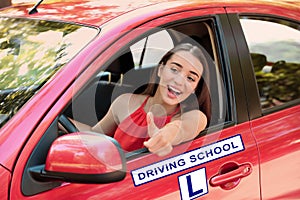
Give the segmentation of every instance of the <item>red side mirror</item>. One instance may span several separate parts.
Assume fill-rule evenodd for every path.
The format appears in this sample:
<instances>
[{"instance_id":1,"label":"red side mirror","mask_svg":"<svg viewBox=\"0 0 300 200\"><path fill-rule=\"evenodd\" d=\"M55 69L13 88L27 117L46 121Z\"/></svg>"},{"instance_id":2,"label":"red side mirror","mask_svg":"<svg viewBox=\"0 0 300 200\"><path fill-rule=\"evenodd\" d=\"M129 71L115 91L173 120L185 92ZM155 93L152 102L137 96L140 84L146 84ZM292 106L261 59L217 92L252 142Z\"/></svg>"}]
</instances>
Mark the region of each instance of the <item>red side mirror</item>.
<instances>
[{"instance_id":1,"label":"red side mirror","mask_svg":"<svg viewBox=\"0 0 300 200\"><path fill-rule=\"evenodd\" d=\"M124 154L117 142L112 138L102 134L78 132L62 136L55 140L52 144L48 153L44 170L42 170L41 175L44 178L60 179L64 181L73 182L96 183L105 183L118 181L123 179L126 174L126 163Z\"/></svg>"}]
</instances>

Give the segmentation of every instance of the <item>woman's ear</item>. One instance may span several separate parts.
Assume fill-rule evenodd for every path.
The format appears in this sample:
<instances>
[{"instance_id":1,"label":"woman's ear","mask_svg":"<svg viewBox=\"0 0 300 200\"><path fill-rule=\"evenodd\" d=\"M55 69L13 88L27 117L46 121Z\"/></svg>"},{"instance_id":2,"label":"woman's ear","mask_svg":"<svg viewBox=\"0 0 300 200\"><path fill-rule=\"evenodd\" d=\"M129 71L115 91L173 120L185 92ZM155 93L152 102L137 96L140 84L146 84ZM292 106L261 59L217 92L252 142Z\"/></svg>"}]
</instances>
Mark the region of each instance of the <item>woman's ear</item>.
<instances>
[{"instance_id":1,"label":"woman's ear","mask_svg":"<svg viewBox=\"0 0 300 200\"><path fill-rule=\"evenodd\" d=\"M158 68L157 75L160 79L161 76L161 71L163 67L163 64L159 64Z\"/></svg>"}]
</instances>

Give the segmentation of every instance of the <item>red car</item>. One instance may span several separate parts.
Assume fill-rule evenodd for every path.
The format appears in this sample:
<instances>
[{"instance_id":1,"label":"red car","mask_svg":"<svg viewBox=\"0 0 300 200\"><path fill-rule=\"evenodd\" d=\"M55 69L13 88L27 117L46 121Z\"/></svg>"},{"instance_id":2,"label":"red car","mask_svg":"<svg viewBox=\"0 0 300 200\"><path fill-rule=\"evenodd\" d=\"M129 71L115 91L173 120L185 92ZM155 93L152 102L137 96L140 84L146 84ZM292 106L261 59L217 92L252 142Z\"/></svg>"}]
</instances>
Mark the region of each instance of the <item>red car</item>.
<instances>
[{"instance_id":1,"label":"red car","mask_svg":"<svg viewBox=\"0 0 300 200\"><path fill-rule=\"evenodd\" d=\"M35 5L22 4L0 10L0 191L1 199L19 200L28 199L198 199L300 199L300 3L290 1L174 1L128 1L108 1L84 0L82 1L40 2ZM176 45L187 40L203 46L212 59L210 71L210 91L212 115L206 129L193 140L176 146L168 156L160 157L151 153L145 148L130 152L124 152L113 138L89 132L79 132L71 122L70 117L92 126L104 116L113 99L125 92L140 92L148 82L149 74L164 53Z\"/></svg>"}]
</instances>

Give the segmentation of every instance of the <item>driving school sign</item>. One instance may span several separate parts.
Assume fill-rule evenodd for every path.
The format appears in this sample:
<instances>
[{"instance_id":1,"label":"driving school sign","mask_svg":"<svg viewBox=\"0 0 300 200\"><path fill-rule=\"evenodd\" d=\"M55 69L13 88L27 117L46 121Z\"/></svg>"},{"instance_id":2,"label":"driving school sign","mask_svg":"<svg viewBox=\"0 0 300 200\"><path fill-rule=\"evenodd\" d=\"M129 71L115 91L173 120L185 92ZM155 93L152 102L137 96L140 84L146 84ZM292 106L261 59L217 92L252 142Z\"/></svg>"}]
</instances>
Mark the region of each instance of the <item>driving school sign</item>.
<instances>
[{"instance_id":1,"label":"driving school sign","mask_svg":"<svg viewBox=\"0 0 300 200\"><path fill-rule=\"evenodd\" d=\"M235 136L221 140L215 143L204 146L168 159L140 168L131 171L132 178L135 186L138 186L161 178L196 166L236 153L244 150L244 147L241 135L235 135Z\"/></svg>"}]
</instances>

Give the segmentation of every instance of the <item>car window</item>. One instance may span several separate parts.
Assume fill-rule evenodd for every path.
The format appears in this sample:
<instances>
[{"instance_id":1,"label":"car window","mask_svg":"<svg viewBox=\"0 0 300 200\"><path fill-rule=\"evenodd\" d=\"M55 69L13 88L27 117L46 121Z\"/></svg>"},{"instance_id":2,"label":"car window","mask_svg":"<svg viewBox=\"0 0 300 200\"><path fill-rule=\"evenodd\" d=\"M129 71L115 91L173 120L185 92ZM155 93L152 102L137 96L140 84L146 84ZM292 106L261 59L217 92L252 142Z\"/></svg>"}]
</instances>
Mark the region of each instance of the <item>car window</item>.
<instances>
[{"instance_id":1,"label":"car window","mask_svg":"<svg viewBox=\"0 0 300 200\"><path fill-rule=\"evenodd\" d=\"M156 28L144 34L144 37L140 37L125 46L118 52L114 54L114 59L107 62L95 76L82 92L73 99L71 103L65 111L66 115L80 122L93 126L105 116L112 102L120 95L126 93L131 93L140 94L144 92L149 83L154 68L157 67L160 60L165 53L177 44L189 42L201 46L205 49L209 58L209 76L208 80L211 105L208 109L210 113L208 127L224 122L226 120L232 120L231 115L227 113L228 109L224 90L225 86L223 72L220 68L219 60L214 41L216 40L212 30L214 25L210 21L204 22L201 21L193 23L185 23L166 28Z\"/></svg>"},{"instance_id":2,"label":"car window","mask_svg":"<svg viewBox=\"0 0 300 200\"><path fill-rule=\"evenodd\" d=\"M261 101L261 106L264 111L291 102L300 98L300 31L300 26L290 21L278 20L267 18L257 18L241 17L241 23L251 55L254 68Z\"/></svg>"},{"instance_id":3,"label":"car window","mask_svg":"<svg viewBox=\"0 0 300 200\"><path fill-rule=\"evenodd\" d=\"M0 105L0 127L19 110L22 105L51 77L55 74L55 72L63 66L97 34L98 30L88 27L83 27L78 25L59 22L55 22L36 20L23 19L5 18L1 17L0 20Z\"/></svg>"},{"instance_id":4,"label":"car window","mask_svg":"<svg viewBox=\"0 0 300 200\"><path fill-rule=\"evenodd\" d=\"M135 68L143 68L152 67L158 63L164 53L171 49L174 45L173 41L169 33L165 30L161 30L142 39L131 46L130 45L130 50L132 53L135 66Z\"/></svg>"}]
</instances>

